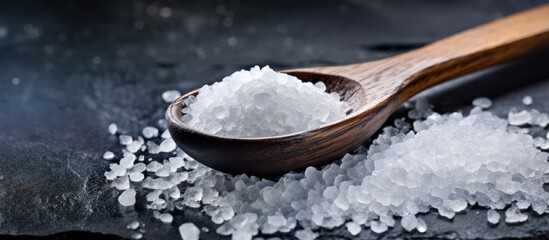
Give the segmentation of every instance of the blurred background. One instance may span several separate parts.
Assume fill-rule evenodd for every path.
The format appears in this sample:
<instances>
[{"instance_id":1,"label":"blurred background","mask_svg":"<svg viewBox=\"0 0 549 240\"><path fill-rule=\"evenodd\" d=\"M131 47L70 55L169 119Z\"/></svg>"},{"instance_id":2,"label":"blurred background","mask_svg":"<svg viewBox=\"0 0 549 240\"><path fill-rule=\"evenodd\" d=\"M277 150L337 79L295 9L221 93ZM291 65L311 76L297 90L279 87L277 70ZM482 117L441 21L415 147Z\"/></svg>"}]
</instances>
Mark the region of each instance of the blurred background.
<instances>
[{"instance_id":1,"label":"blurred background","mask_svg":"<svg viewBox=\"0 0 549 240\"><path fill-rule=\"evenodd\" d=\"M298 67L347 64L383 58L414 49L455 33L549 1L537 0L494 0L462 1L417 0L273 1L56 1L17 1L0 2L0 239L55 239L90 238L113 239L127 238L132 234L124 228L131 219L139 219L147 224L147 239L178 238L177 228L152 220L151 214L139 205L133 213L119 209L116 199L118 193L109 187L103 175L109 163L101 160L102 153L117 146L116 140L108 134L107 126L114 121L124 133L137 134L144 126L156 124L163 117L167 104L162 101L161 92L173 89L185 92L216 81L237 70L257 65L269 65L276 70ZM541 52L467 76L424 93L435 104L435 110L442 112L466 108L474 97L485 96L496 98L495 111L506 108L527 94L533 96L538 109L549 111L549 88L548 51ZM472 210L456 217L453 222L439 221L432 217L428 234L406 233L396 227L380 237L364 231L362 238L402 238L421 237L458 238L541 237L549 234L549 218L531 218L526 224L512 228L500 226L488 229L485 219ZM174 222L193 221L199 226L214 228L208 217L194 209L180 213ZM351 238L343 229L321 230L321 238ZM213 230L203 238L212 239L219 238Z\"/></svg>"}]
</instances>

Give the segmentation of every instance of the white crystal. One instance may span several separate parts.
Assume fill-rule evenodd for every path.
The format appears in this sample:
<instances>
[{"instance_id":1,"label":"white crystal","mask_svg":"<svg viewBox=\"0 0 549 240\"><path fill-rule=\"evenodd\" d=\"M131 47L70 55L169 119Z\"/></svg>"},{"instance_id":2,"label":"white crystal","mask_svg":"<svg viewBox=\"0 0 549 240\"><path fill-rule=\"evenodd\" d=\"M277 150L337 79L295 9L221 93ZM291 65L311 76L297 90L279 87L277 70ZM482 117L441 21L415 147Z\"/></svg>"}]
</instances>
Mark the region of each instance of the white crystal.
<instances>
[{"instance_id":1,"label":"white crystal","mask_svg":"<svg viewBox=\"0 0 549 240\"><path fill-rule=\"evenodd\" d=\"M134 141L126 146L126 150L127 150L131 153L135 153L141 149L142 143L138 141Z\"/></svg>"},{"instance_id":2,"label":"white crystal","mask_svg":"<svg viewBox=\"0 0 549 240\"><path fill-rule=\"evenodd\" d=\"M350 108L348 103L341 101L338 93L325 93L323 84L318 82L316 86L309 82L303 82L295 77L282 73L275 72L267 66L262 68L256 66L248 71L244 70L236 72L219 82L209 85L203 86L196 97L185 101L186 106L183 110L183 121L190 127L206 133L230 137L260 137L280 135L315 128L326 123L330 123L345 117Z\"/></svg>"},{"instance_id":3,"label":"white crystal","mask_svg":"<svg viewBox=\"0 0 549 240\"><path fill-rule=\"evenodd\" d=\"M373 232L378 233L382 233L387 231L388 230L388 226L384 223L375 221L370 224L370 228Z\"/></svg>"},{"instance_id":4,"label":"white crystal","mask_svg":"<svg viewBox=\"0 0 549 240\"><path fill-rule=\"evenodd\" d=\"M159 130L157 128L149 126L148 126L144 128L143 127L142 134L143 136L148 139L155 137L157 137L159 133Z\"/></svg>"},{"instance_id":5,"label":"white crystal","mask_svg":"<svg viewBox=\"0 0 549 240\"><path fill-rule=\"evenodd\" d=\"M110 125L109 123L108 130L111 135L115 135L118 129L117 125L115 123L111 123Z\"/></svg>"},{"instance_id":6,"label":"white crystal","mask_svg":"<svg viewBox=\"0 0 549 240\"><path fill-rule=\"evenodd\" d=\"M423 219L419 218L417 218L418 222L417 228L415 228L419 231L417 232L423 233L427 231L427 227L426 223Z\"/></svg>"},{"instance_id":7,"label":"white crystal","mask_svg":"<svg viewBox=\"0 0 549 240\"><path fill-rule=\"evenodd\" d=\"M360 225L355 222L349 222L345 224L347 230L350 234L354 236L358 235L361 231L362 229Z\"/></svg>"},{"instance_id":8,"label":"white crystal","mask_svg":"<svg viewBox=\"0 0 549 240\"><path fill-rule=\"evenodd\" d=\"M103 158L106 160L112 160L114 157L114 153L111 152L111 151L107 151L103 154Z\"/></svg>"},{"instance_id":9,"label":"white crystal","mask_svg":"<svg viewBox=\"0 0 549 240\"><path fill-rule=\"evenodd\" d=\"M513 205L508 209L506 210L505 215L505 222L510 223L524 222L525 221L529 218L528 217L526 214L521 213L520 209L514 205Z\"/></svg>"},{"instance_id":10,"label":"white crystal","mask_svg":"<svg viewBox=\"0 0 549 240\"><path fill-rule=\"evenodd\" d=\"M127 206L131 206L135 204L136 200L136 191L133 189L126 189L118 198L118 200L120 204L127 207Z\"/></svg>"},{"instance_id":11,"label":"white crystal","mask_svg":"<svg viewBox=\"0 0 549 240\"><path fill-rule=\"evenodd\" d=\"M513 125L518 126L531 123L532 119L531 113L525 110L521 110L523 111L517 112L519 113L510 111L508 114L508 120L510 125Z\"/></svg>"},{"instance_id":12,"label":"white crystal","mask_svg":"<svg viewBox=\"0 0 549 240\"><path fill-rule=\"evenodd\" d=\"M491 107L492 106L492 102L489 98L485 97L481 97L479 98L475 98L472 103L473 106L475 106L479 107L483 109L487 109Z\"/></svg>"},{"instance_id":13,"label":"white crystal","mask_svg":"<svg viewBox=\"0 0 549 240\"><path fill-rule=\"evenodd\" d=\"M417 228L418 224L417 218L413 215L407 215L402 218L401 223L402 226L405 230L410 231L415 230L413 229Z\"/></svg>"},{"instance_id":14,"label":"white crystal","mask_svg":"<svg viewBox=\"0 0 549 240\"><path fill-rule=\"evenodd\" d=\"M530 96L524 96L522 100L522 103L525 105L531 105L533 102L533 98Z\"/></svg>"},{"instance_id":15,"label":"white crystal","mask_svg":"<svg viewBox=\"0 0 549 240\"><path fill-rule=\"evenodd\" d=\"M395 127L386 127L369 148L361 147L351 154L345 155L342 160L319 169L310 166L303 172L286 174L275 181L242 175L226 175L200 164L175 146L169 134L162 140L166 142L162 147L153 142L162 139L157 136L147 141L148 165L142 162L134 163L137 156L123 149L124 156L119 162L110 164L110 170L104 174L114 187L124 190L130 187L129 180L143 180L136 189L146 194L147 208L152 210L155 218L168 222L161 212L171 215L171 209L189 207L202 209L218 226L217 233L230 236L234 239L249 239L258 234L284 233L294 231L297 226L305 228L294 233L297 239L313 239L318 236L312 229L340 227L344 224L350 234L359 234L362 224L376 233L382 233L395 225L395 220L402 216L401 225L408 231L426 232L427 228L425 221L416 217L433 209L444 217L453 218L455 214L467 208L469 203L490 209L487 214L488 221L497 223L495 209L508 209L505 216L507 223L527 221L528 216L519 211L530 208L541 215L548 210L549 195L543 189L544 182L549 182L547 175L549 171L548 154L535 148L549 147L549 141L542 137L532 138L527 128L519 126L508 126L508 122L475 106L467 117L460 113L442 114L433 113L427 101L416 101L413 115L418 118L413 124L413 131L406 118L395 122ZM527 111L531 117L530 126L547 124L543 113L534 109ZM259 107L268 107L262 101L270 101L266 95L259 95ZM218 112L217 117L224 118L226 113ZM139 158L145 160L144 153L140 153ZM135 142L144 143L140 136ZM142 179L144 170L149 177ZM321 89L322 85L318 84L314 88Z\"/></svg>"},{"instance_id":16,"label":"white crystal","mask_svg":"<svg viewBox=\"0 0 549 240\"><path fill-rule=\"evenodd\" d=\"M172 215L168 213L164 213L159 216L160 221L162 221L164 223L171 223L173 221L173 217Z\"/></svg>"},{"instance_id":17,"label":"white crystal","mask_svg":"<svg viewBox=\"0 0 549 240\"><path fill-rule=\"evenodd\" d=\"M313 232L311 229L302 229L304 230L300 230L296 231L295 236L297 239L302 240L313 240L317 238L318 237L318 233Z\"/></svg>"},{"instance_id":18,"label":"white crystal","mask_svg":"<svg viewBox=\"0 0 549 240\"><path fill-rule=\"evenodd\" d=\"M170 90L162 93L162 99L166 102L170 103L177 99L181 94L178 90Z\"/></svg>"},{"instance_id":19,"label":"white crystal","mask_svg":"<svg viewBox=\"0 0 549 240\"><path fill-rule=\"evenodd\" d=\"M117 189L120 190L125 190L130 188L130 184L128 176L124 176L116 179L115 178L111 185Z\"/></svg>"},{"instance_id":20,"label":"white crystal","mask_svg":"<svg viewBox=\"0 0 549 240\"><path fill-rule=\"evenodd\" d=\"M174 141L170 138L168 138L161 142L159 148L161 152L171 152L175 150L177 146L176 145Z\"/></svg>"},{"instance_id":21,"label":"white crystal","mask_svg":"<svg viewBox=\"0 0 549 240\"><path fill-rule=\"evenodd\" d=\"M145 175L140 172L134 172L129 175L130 180L133 182L139 182L143 180Z\"/></svg>"},{"instance_id":22,"label":"white crystal","mask_svg":"<svg viewBox=\"0 0 549 240\"><path fill-rule=\"evenodd\" d=\"M120 134L119 139L120 144L124 145L128 145L133 142L133 138L131 136L127 135L121 135Z\"/></svg>"},{"instance_id":23,"label":"white crystal","mask_svg":"<svg viewBox=\"0 0 549 240\"><path fill-rule=\"evenodd\" d=\"M138 221L134 221L130 223L127 226L128 229L134 230L139 228L140 224Z\"/></svg>"},{"instance_id":24,"label":"white crystal","mask_svg":"<svg viewBox=\"0 0 549 240\"><path fill-rule=\"evenodd\" d=\"M141 239L143 236L143 234L141 233L132 233L131 238L134 239Z\"/></svg>"},{"instance_id":25,"label":"white crystal","mask_svg":"<svg viewBox=\"0 0 549 240\"><path fill-rule=\"evenodd\" d=\"M180 224L179 230L182 240L198 240L200 236L200 229L199 229L192 223L185 223L181 225Z\"/></svg>"},{"instance_id":26,"label":"white crystal","mask_svg":"<svg viewBox=\"0 0 549 240\"><path fill-rule=\"evenodd\" d=\"M500 215L497 211L493 210L488 210L487 213L487 218L488 222L492 224L496 224L498 223L500 219Z\"/></svg>"}]
</instances>

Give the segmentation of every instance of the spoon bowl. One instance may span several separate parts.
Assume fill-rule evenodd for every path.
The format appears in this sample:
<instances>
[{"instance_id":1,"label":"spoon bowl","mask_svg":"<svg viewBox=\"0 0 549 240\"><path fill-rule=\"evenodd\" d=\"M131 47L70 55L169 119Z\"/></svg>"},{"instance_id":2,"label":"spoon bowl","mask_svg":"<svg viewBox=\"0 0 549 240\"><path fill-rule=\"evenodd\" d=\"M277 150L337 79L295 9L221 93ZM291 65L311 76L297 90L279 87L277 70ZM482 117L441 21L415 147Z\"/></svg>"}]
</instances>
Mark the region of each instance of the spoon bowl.
<instances>
[{"instance_id":1,"label":"spoon bowl","mask_svg":"<svg viewBox=\"0 0 549 240\"><path fill-rule=\"evenodd\" d=\"M328 163L351 151L371 137L381 126L393 111L395 101L388 99L386 103L370 110L358 112L354 110L347 116L339 121L324 125L312 130L296 132L289 134L270 137L248 138L230 138L213 135L197 131L189 127L181 120L182 116L181 110L185 107L184 99L191 95L198 95L198 89L180 97L172 103L167 112L168 128L174 140L185 152L205 165L221 171L234 174L244 173L269 177L293 170L299 170L311 166L316 166ZM360 84L352 80L337 76L297 71L287 71L286 73L293 75L304 81L315 82L321 80L326 84L328 92L338 92L344 100L349 102L353 109L361 109L367 100L366 92Z\"/></svg>"},{"instance_id":2,"label":"spoon bowl","mask_svg":"<svg viewBox=\"0 0 549 240\"><path fill-rule=\"evenodd\" d=\"M198 94L199 90L195 90L180 97L169 106L166 115L170 134L179 147L196 160L208 166L221 171L234 174L243 173L266 177L270 177L294 170L300 170L310 166L319 166L335 160L359 146L374 134L401 104L420 91L447 80L532 52L549 44L549 3L540 7L513 15L463 32L410 52L377 61L347 65L298 69L283 71L304 81L312 82L323 81L327 87L327 92L338 92L344 100L351 104L352 110L346 117L338 121L323 125L315 129L277 136L253 138L229 138L200 132L189 127L182 120L182 110L185 106L184 99L189 96Z\"/></svg>"}]
</instances>

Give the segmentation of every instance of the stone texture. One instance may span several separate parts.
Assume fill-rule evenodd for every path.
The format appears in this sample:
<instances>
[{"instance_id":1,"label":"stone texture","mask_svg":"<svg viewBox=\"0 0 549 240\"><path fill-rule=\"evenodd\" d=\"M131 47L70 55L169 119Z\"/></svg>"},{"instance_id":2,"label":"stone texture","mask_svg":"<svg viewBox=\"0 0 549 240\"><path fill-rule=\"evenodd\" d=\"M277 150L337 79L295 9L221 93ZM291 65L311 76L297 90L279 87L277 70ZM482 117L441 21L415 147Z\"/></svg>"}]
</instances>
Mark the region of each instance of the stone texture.
<instances>
[{"instance_id":1,"label":"stone texture","mask_svg":"<svg viewBox=\"0 0 549 240\"><path fill-rule=\"evenodd\" d=\"M218 238L208 217L193 208L174 216L173 227L169 228L145 211L143 202L136 202L135 211L118 207L116 190L109 188L103 175L109 162L101 159L104 152L117 147L117 138L108 133L107 126L115 121L122 133L137 134L147 125L156 126L156 119L163 117L166 106L161 97L162 92L175 88L184 92L218 80L234 71L254 65L269 65L276 69L310 66L343 64L382 58L421 46L456 32L547 1L535 0L523 1L501 0L479 1L358 1L350 0L338 2L320 1L218 2L154 2L150 1L126 2L97 1L89 2L64 1L45 3L14 1L3 3L0 9L0 26L7 29L7 36L0 38L0 187L0 239L10 235L36 235L56 239L90 237L114 239L131 237L132 232L125 229L128 223L137 220L146 224L145 239L175 239L180 236L176 227L183 222L193 222L199 227L208 227L210 231L201 235L205 240ZM484 96L495 98L493 109L503 117L510 106L523 107L520 100L527 94L534 98L533 107L549 113L549 72L545 65L549 58L549 53L545 51L532 56L462 78L455 82L442 85L422 94L430 98L440 113L466 108L475 97ZM478 209L458 214L452 222L429 214L423 217L429 227L427 233L407 233L397 226L381 236L364 229L357 237L362 239L379 238L470 238L537 237L549 234L549 217L530 217L526 223L510 226L501 222L491 227L486 220L486 211ZM343 228L320 231L321 238L347 239L353 237ZM174 13L168 18L148 15L151 6L170 6ZM216 7L221 4L233 13L232 27L223 27L223 20L231 13L217 14ZM14 77L21 79L18 85L11 84Z\"/></svg>"}]
</instances>

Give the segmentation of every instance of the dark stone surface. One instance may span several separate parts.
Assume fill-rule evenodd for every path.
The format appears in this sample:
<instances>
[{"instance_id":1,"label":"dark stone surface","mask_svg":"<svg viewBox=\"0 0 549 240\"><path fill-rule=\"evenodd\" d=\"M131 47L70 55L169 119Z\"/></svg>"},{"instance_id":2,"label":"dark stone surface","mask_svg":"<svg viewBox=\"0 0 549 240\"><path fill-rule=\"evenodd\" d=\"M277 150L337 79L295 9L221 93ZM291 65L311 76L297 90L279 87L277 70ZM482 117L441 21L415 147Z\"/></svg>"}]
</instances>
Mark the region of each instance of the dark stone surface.
<instances>
[{"instance_id":1,"label":"dark stone surface","mask_svg":"<svg viewBox=\"0 0 549 240\"><path fill-rule=\"evenodd\" d=\"M90 238L113 239L131 236L125 224L137 219L146 223L146 239L173 239L178 237L176 226L182 222L191 221L210 228L210 232L201 236L206 239L220 238L213 233L216 227L198 210L186 210L177 214L173 226L152 221L151 213L140 202L133 211L120 208L116 200L117 191L109 188L102 174L109 166L100 157L105 150L118 149L116 139L105 131L109 123L116 122L123 131L136 135L141 128L162 118L166 105L159 96L165 90L178 89L184 92L219 79L236 70L258 64L268 64L277 69L307 66L343 64L382 58L423 45L464 29L546 2L541 0L517 1L508 0L472 1L355 1L198 1L194 3L177 1L160 2L144 1L127 2L119 1L51 1L47 2L5 1L0 4L0 152L0 239L34 239L38 236L53 239ZM547 51L471 75L423 94L431 99L440 113L465 108L475 96L496 97L494 111L503 114L511 106L520 106L520 99L527 93L535 98L534 107L549 113L549 53ZM483 209L472 209L459 214L452 222L430 213L424 217L430 227L426 234L406 233L398 226L383 235L376 235L367 230L361 233L360 238L475 238L542 237L549 234L549 217L531 216L527 223L513 226L502 223L494 227L487 226ZM347 239L352 237L343 229L321 230L321 239ZM166 18L150 13L162 7L170 7L173 16ZM238 39L236 46L229 46L227 40L231 37ZM12 84L12 78L20 78L20 85ZM7 29L7 36L2 37L1 28ZM220 4L227 10L221 13Z\"/></svg>"}]
</instances>

